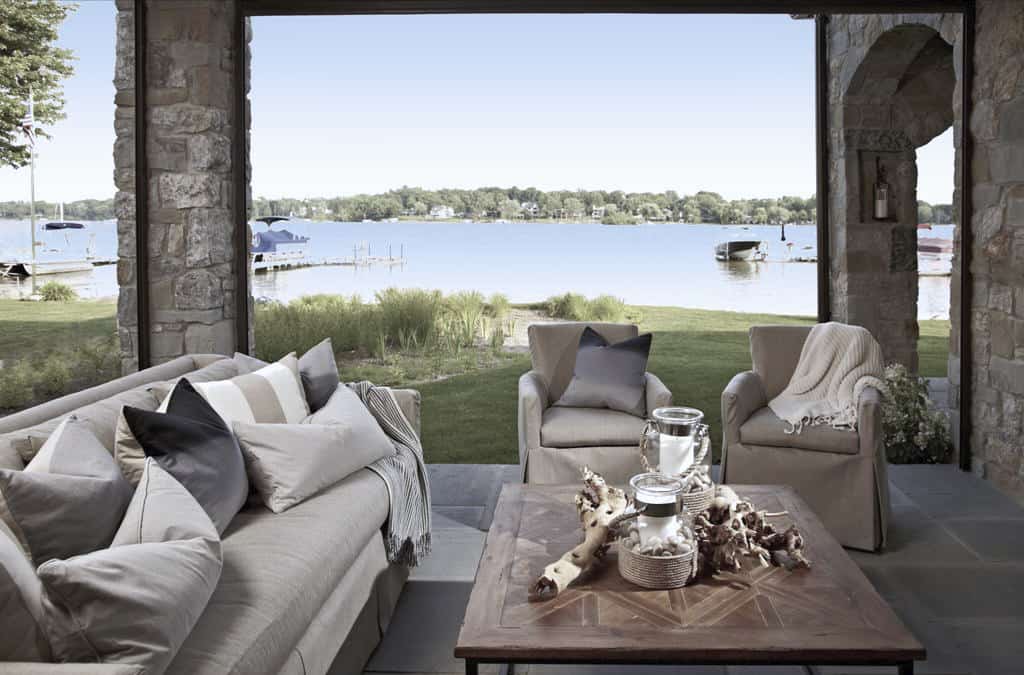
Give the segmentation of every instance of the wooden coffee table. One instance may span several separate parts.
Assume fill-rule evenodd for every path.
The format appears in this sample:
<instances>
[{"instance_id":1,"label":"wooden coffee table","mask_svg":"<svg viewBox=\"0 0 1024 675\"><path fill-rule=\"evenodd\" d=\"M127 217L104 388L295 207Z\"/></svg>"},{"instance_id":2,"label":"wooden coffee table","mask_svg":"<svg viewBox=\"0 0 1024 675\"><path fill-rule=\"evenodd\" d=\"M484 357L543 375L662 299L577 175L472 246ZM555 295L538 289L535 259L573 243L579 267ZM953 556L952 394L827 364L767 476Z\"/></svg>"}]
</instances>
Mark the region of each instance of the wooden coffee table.
<instances>
[{"instance_id":1,"label":"wooden coffee table","mask_svg":"<svg viewBox=\"0 0 1024 675\"><path fill-rule=\"evenodd\" d=\"M734 486L741 498L751 499L758 508L790 513L777 521L781 527L795 522L805 539L805 553L814 565L809 571L754 567L737 574L726 574L672 591L648 591L624 581L618 574L614 548L601 569L553 599L535 604L528 601L528 587L547 565L580 541L581 529L571 501L579 486L504 485L486 542L454 655L465 660L467 674L476 675L480 663L598 663L702 665L891 665L902 675L913 673L913 662L925 658L925 651L815 515L791 488L776 486Z\"/></svg>"}]
</instances>

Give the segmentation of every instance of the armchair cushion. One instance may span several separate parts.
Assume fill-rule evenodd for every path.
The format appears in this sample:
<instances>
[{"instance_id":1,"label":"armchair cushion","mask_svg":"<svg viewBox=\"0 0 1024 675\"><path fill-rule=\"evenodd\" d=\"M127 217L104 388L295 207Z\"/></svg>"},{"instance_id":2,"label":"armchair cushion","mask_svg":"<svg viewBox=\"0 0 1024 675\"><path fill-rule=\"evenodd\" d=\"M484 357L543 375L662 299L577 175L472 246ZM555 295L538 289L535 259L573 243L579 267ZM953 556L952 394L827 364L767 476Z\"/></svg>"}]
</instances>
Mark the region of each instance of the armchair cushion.
<instances>
[{"instance_id":1,"label":"armchair cushion","mask_svg":"<svg viewBox=\"0 0 1024 675\"><path fill-rule=\"evenodd\" d=\"M528 330L532 367L541 377L547 389L548 400L544 401L545 407L558 400L565 391L573 376L579 341L584 329L589 326L611 344L638 336L638 326L631 324L597 323L579 322L558 322L529 325Z\"/></svg>"},{"instance_id":2,"label":"armchair cushion","mask_svg":"<svg viewBox=\"0 0 1024 675\"><path fill-rule=\"evenodd\" d=\"M670 391L658 377L648 372L645 376L645 383L646 413L649 417L656 408L671 406L673 402L672 395Z\"/></svg>"},{"instance_id":3,"label":"armchair cushion","mask_svg":"<svg viewBox=\"0 0 1024 675\"><path fill-rule=\"evenodd\" d=\"M602 446L638 446L646 422L644 418L613 410L593 408L575 408L553 407L546 410L543 415L540 433L541 446L559 448Z\"/></svg>"},{"instance_id":4,"label":"armchair cushion","mask_svg":"<svg viewBox=\"0 0 1024 675\"><path fill-rule=\"evenodd\" d=\"M798 362L805 341L811 330L810 326L771 325L767 326L753 326L749 332L753 371L760 377L763 387L766 400L770 401L781 393L789 383Z\"/></svg>"},{"instance_id":5,"label":"armchair cushion","mask_svg":"<svg viewBox=\"0 0 1024 675\"><path fill-rule=\"evenodd\" d=\"M581 334L572 378L564 393L553 405L567 407L606 408L641 416L645 413L646 402L644 392L646 381L646 366L653 336L649 333L615 343L610 343L593 329L587 327Z\"/></svg>"},{"instance_id":6,"label":"armchair cushion","mask_svg":"<svg viewBox=\"0 0 1024 675\"><path fill-rule=\"evenodd\" d=\"M785 423L768 408L764 407L758 410L744 423L740 427L740 441L746 445L781 447L841 454L858 454L860 450L860 440L857 432L849 430L838 430L826 425L806 425L800 434L785 434Z\"/></svg>"}]
</instances>

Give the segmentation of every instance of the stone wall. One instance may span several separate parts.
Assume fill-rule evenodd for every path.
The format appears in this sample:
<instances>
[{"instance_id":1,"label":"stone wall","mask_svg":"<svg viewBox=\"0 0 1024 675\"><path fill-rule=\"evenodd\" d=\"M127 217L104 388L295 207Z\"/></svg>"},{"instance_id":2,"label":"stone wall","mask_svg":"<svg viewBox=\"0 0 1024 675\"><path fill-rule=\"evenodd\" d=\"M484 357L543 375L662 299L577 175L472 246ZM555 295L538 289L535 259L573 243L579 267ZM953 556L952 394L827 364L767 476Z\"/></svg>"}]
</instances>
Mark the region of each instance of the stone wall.
<instances>
[{"instance_id":1,"label":"stone wall","mask_svg":"<svg viewBox=\"0 0 1024 675\"><path fill-rule=\"evenodd\" d=\"M955 412L959 402L959 332L962 319L971 321L972 363L971 453L973 471L1024 502L1024 204L1024 4L1015 0L978 0L974 58L975 71L970 126L975 149L971 161L973 175L972 264L972 316L960 318L960 256L959 227L951 283L950 406ZM909 292L884 269L886 261L892 262L893 240L854 216L869 182L848 155L859 147L895 153L899 193L910 187L913 150L948 125L930 92L945 91L949 84L940 69L908 69L917 83L901 101L898 90L909 82L900 46L919 38L917 53L940 46L916 28L925 27L953 47L955 84L952 105L955 144L959 153L962 128L960 120L960 16L931 14L922 15L833 16L829 25L831 150L830 183L833 313L836 318L870 326L888 340L892 335L879 325L884 315L911 317L909 302L892 303L892 296ZM887 81L883 71L871 69L874 55L893 68L897 81ZM865 283L869 292L878 293L875 311L864 298ZM874 84L858 81L859 74L874 72ZM896 223L883 225L882 230L896 230L904 219L902 215ZM954 415L954 438L958 437L958 418ZM884 286L870 280L873 276L886 281ZM906 332L916 337L916 324ZM856 95L852 100L844 97L852 90ZM874 245L877 254L864 253ZM887 127L896 134L880 134Z\"/></svg>"},{"instance_id":2,"label":"stone wall","mask_svg":"<svg viewBox=\"0 0 1024 675\"><path fill-rule=\"evenodd\" d=\"M149 262L150 346L152 363L164 362L185 353L212 352L231 354L236 344L234 319L236 310L234 264L232 245L235 226L244 226L245 218L233 214L232 159L233 132L232 95L234 84L232 33L235 3L216 0L149 0L147 7L147 129ZM135 225L133 108L133 77L129 71L134 59L131 1L119 0L117 63L118 122L115 161L118 192L118 227L121 249L119 321L125 369L137 368Z\"/></svg>"}]
</instances>

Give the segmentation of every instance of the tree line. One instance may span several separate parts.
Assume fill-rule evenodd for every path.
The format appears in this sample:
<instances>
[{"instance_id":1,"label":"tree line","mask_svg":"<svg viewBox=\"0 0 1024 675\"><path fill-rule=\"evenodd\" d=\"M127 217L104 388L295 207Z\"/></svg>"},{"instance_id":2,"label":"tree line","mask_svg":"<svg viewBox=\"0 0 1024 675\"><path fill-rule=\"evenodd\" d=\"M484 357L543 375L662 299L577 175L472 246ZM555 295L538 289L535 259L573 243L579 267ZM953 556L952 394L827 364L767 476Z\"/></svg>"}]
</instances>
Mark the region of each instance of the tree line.
<instances>
[{"instance_id":1,"label":"tree line","mask_svg":"<svg viewBox=\"0 0 1024 675\"><path fill-rule=\"evenodd\" d=\"M597 220L610 224L628 224L640 221L678 221L690 223L732 223L771 224L815 221L815 198L785 197L774 199L750 199L726 200L717 193L705 191L682 197L672 191L660 193L626 193L619 191L560 191L544 192L531 188L483 188L475 190L428 190L404 187L381 194L331 198L279 199L256 198L253 204L253 217L292 214L301 217L344 221L379 220L402 217L430 218L432 212L449 217L506 219ZM113 199L86 199L64 203L64 214L66 219L105 220L115 218ZM953 205L918 201L918 219L919 223L948 224L953 222ZM22 201L0 201L0 219L25 219L29 217L29 203ZM53 217L57 210L55 202L36 201L36 214L43 219Z\"/></svg>"},{"instance_id":2,"label":"tree line","mask_svg":"<svg viewBox=\"0 0 1024 675\"><path fill-rule=\"evenodd\" d=\"M345 221L380 220L403 217L526 220L598 220L612 224L624 224L643 221L677 221L693 223L742 223L763 224L813 222L816 216L815 197L792 196L727 200L716 192L702 191L684 197L672 190L655 193L594 190L558 191L543 191L536 188L497 188L427 190L415 187L404 187L377 194L363 194L346 197L296 199L289 198L273 199L258 197L253 204L254 217L292 214L303 217Z\"/></svg>"}]
</instances>

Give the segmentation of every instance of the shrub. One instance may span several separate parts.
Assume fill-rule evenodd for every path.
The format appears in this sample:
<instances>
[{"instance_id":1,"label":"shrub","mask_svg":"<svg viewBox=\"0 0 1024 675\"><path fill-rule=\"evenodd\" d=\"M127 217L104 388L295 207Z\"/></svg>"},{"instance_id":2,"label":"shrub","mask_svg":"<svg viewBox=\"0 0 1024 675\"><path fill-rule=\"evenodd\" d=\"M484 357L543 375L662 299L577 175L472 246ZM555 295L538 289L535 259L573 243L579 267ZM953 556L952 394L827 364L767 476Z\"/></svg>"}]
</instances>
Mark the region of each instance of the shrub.
<instances>
[{"instance_id":1,"label":"shrub","mask_svg":"<svg viewBox=\"0 0 1024 675\"><path fill-rule=\"evenodd\" d=\"M560 296L554 296L548 299L547 304L547 311L550 316L575 321L584 321L589 320L587 315L588 309L587 299L583 295L571 293L567 293Z\"/></svg>"},{"instance_id":2,"label":"shrub","mask_svg":"<svg viewBox=\"0 0 1024 675\"><path fill-rule=\"evenodd\" d=\"M888 460L894 463L940 463L948 461L952 448L948 419L941 411L934 410L928 395L928 387L926 379L912 375L902 364L892 364L886 367L885 376L888 391L883 403L883 427Z\"/></svg>"},{"instance_id":3,"label":"shrub","mask_svg":"<svg viewBox=\"0 0 1024 675\"><path fill-rule=\"evenodd\" d=\"M362 303L357 296L347 298L343 296L326 294L301 297L287 304L278 302L259 302L255 308L256 356L264 360L273 361L292 351L302 353L329 336L336 351L347 351L368 346L376 333L379 322L376 308Z\"/></svg>"},{"instance_id":4,"label":"shrub","mask_svg":"<svg viewBox=\"0 0 1024 675\"><path fill-rule=\"evenodd\" d=\"M0 369L0 409L13 409L25 407L34 401L34 370L28 361L20 361Z\"/></svg>"},{"instance_id":5,"label":"shrub","mask_svg":"<svg viewBox=\"0 0 1024 675\"><path fill-rule=\"evenodd\" d=\"M380 314L380 325L378 330L387 335L389 340L396 341L403 335L407 341L413 341L425 347L432 344L437 334L437 322L444 306L444 300L440 291L432 291L420 289L405 289L389 288L376 293L377 306Z\"/></svg>"},{"instance_id":6,"label":"shrub","mask_svg":"<svg viewBox=\"0 0 1024 675\"><path fill-rule=\"evenodd\" d=\"M49 357L41 369L37 371L38 375L38 381L36 385L36 391L45 398L50 398L62 395L67 392L71 379L72 371L63 355L54 354Z\"/></svg>"},{"instance_id":7,"label":"shrub","mask_svg":"<svg viewBox=\"0 0 1024 675\"><path fill-rule=\"evenodd\" d=\"M113 379L120 375L119 360L119 348L116 335L112 335L106 338L97 338L83 342L69 355L68 360L73 364L72 370L77 378L91 385ZM55 359L59 355L51 355L50 360Z\"/></svg>"},{"instance_id":8,"label":"shrub","mask_svg":"<svg viewBox=\"0 0 1024 675\"><path fill-rule=\"evenodd\" d=\"M38 290L43 301L50 302L69 302L77 299L77 294L72 287L64 283L56 281L49 281L41 286Z\"/></svg>"},{"instance_id":9,"label":"shrub","mask_svg":"<svg viewBox=\"0 0 1024 675\"><path fill-rule=\"evenodd\" d=\"M549 299L546 304L547 311L550 316L574 321L605 321L614 322L621 321L625 318L626 308L624 301L609 295L602 295L590 300L580 294L572 293L567 293L561 296L555 296Z\"/></svg>"},{"instance_id":10,"label":"shrub","mask_svg":"<svg viewBox=\"0 0 1024 675\"><path fill-rule=\"evenodd\" d=\"M485 312L488 317L500 320L505 318L510 313L511 307L511 303L506 295L498 293L494 293L489 298L485 307Z\"/></svg>"},{"instance_id":11,"label":"shrub","mask_svg":"<svg viewBox=\"0 0 1024 675\"><path fill-rule=\"evenodd\" d=\"M475 345L477 336L481 334L482 322L484 315L485 302L482 294L474 291L465 291L452 294L447 298L445 306L449 329L455 341L459 346L467 347Z\"/></svg>"},{"instance_id":12,"label":"shrub","mask_svg":"<svg viewBox=\"0 0 1024 675\"><path fill-rule=\"evenodd\" d=\"M593 321L620 322L625 318L626 310L625 303L620 299L610 295L601 295L588 302L588 320Z\"/></svg>"}]
</instances>

